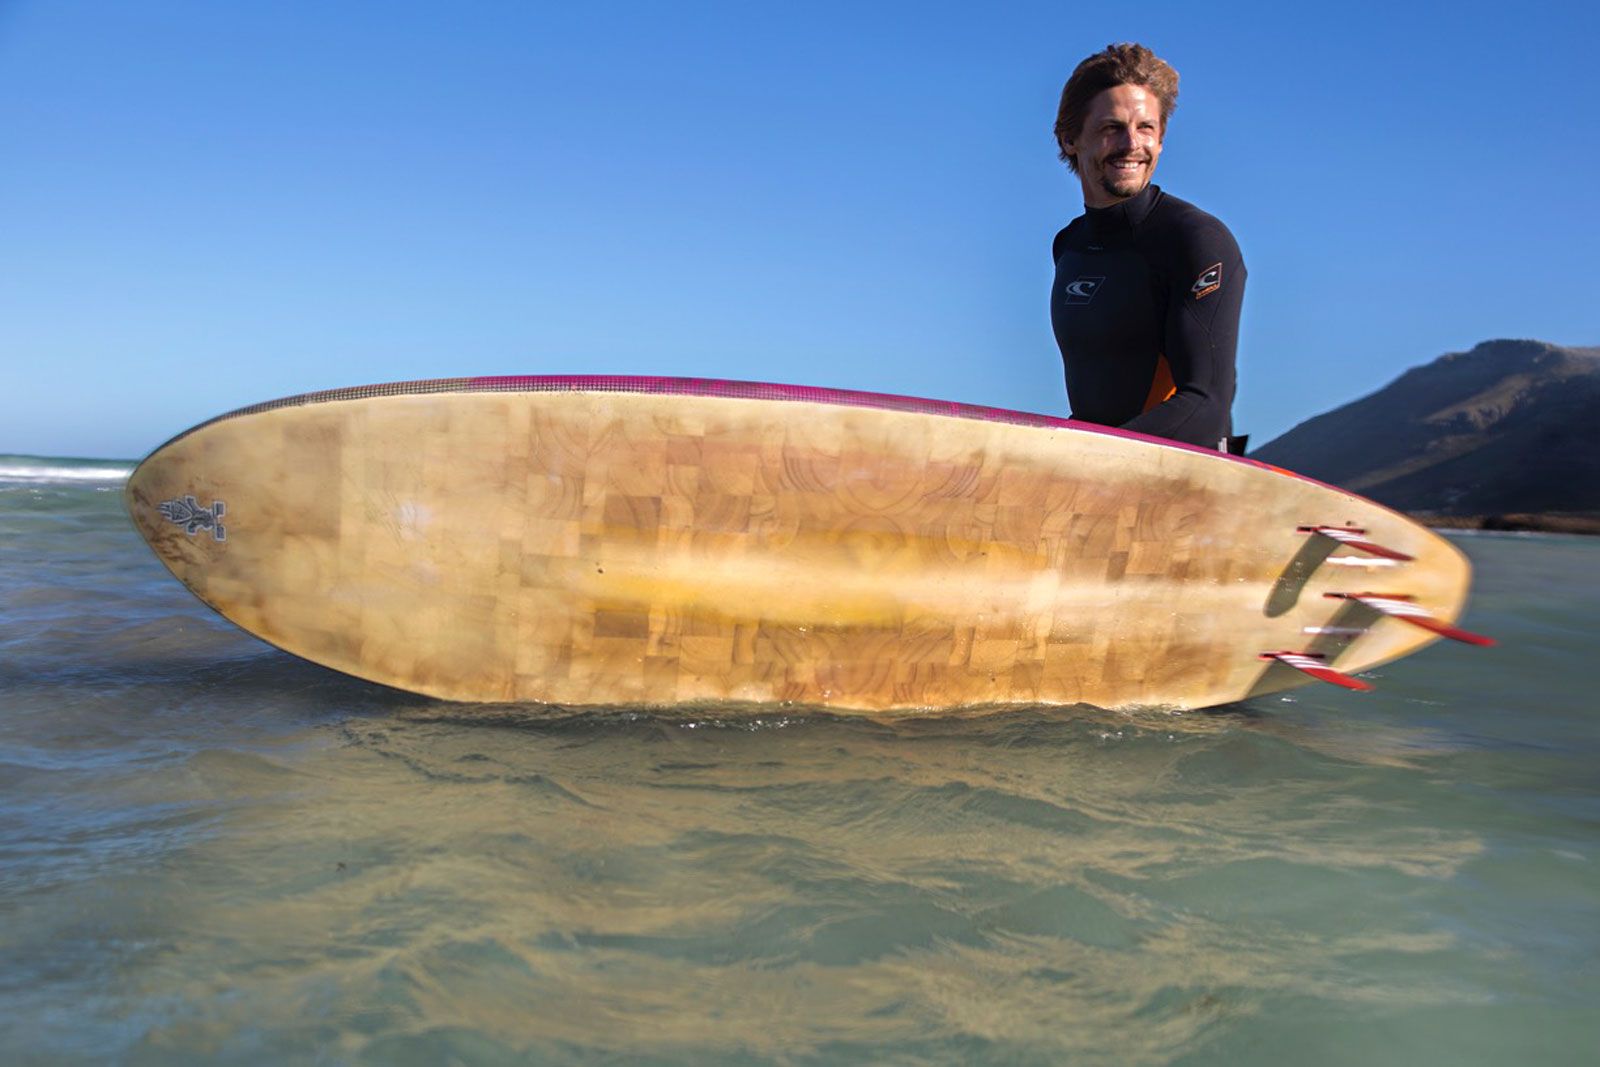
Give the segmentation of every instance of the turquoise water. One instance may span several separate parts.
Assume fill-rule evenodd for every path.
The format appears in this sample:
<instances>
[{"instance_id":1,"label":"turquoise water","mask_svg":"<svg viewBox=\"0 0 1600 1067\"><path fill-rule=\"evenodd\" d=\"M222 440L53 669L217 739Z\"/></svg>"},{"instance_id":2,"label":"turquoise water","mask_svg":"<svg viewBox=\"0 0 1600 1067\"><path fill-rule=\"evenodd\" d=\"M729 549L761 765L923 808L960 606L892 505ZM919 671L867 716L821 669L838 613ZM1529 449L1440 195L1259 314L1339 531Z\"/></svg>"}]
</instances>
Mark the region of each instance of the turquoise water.
<instances>
[{"instance_id":1,"label":"turquoise water","mask_svg":"<svg viewBox=\"0 0 1600 1067\"><path fill-rule=\"evenodd\" d=\"M122 516L119 464L0 456L0 960L0 1042L9 1062L648 1063L1589 1064L1600 1056L1600 722L1591 693L1600 599L1600 540L1482 535L1458 540L1478 568L1470 625L1503 641L1492 650L1440 645L1371 674L1371 695L1318 687L1202 714L1063 712L879 724L817 715L732 720L479 711L368 686L269 649L213 616L164 573Z\"/></svg>"}]
</instances>

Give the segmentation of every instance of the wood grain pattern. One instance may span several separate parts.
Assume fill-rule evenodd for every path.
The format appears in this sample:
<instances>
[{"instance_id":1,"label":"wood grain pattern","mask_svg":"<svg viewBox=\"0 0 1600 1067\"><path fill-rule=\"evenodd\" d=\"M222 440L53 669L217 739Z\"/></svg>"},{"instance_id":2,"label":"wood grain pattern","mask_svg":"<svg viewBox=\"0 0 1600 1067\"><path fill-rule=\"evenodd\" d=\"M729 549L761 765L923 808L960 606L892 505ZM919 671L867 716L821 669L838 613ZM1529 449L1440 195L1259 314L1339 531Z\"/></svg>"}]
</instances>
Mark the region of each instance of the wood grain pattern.
<instances>
[{"instance_id":1,"label":"wood grain pattern","mask_svg":"<svg viewBox=\"0 0 1600 1067\"><path fill-rule=\"evenodd\" d=\"M1210 706L1304 683L1295 671L1257 659L1264 650L1313 648L1343 671L1358 671L1428 644L1431 635L1323 592L1405 592L1446 621L1460 616L1470 573L1462 555L1433 533L1369 501L1244 461L1101 432L820 403L641 393L497 391L369 396L273 408L209 423L155 451L129 480L128 506L137 527L165 564L204 601L241 627L290 652L353 675L449 700L548 702L567 706L804 705L865 713L1029 704ZM1312 523L1354 525L1417 560L1388 567L1295 528ZM226 503L226 539L170 522L159 505L183 498ZM1306 635L1308 626L1359 630L1359 636Z\"/></svg>"}]
</instances>

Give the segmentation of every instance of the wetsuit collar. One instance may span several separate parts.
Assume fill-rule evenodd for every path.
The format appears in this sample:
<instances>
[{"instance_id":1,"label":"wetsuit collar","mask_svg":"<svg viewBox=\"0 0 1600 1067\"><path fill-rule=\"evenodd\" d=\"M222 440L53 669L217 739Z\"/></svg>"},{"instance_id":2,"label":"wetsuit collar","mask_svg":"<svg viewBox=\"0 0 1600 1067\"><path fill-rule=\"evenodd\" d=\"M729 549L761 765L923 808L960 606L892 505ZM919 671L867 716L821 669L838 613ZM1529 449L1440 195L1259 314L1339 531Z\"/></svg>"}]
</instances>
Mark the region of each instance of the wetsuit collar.
<instances>
[{"instance_id":1,"label":"wetsuit collar","mask_svg":"<svg viewBox=\"0 0 1600 1067\"><path fill-rule=\"evenodd\" d=\"M1103 236L1122 231L1137 228L1149 215L1160 198L1160 188L1151 182L1134 197L1108 207L1100 208L1085 207L1085 216L1093 233Z\"/></svg>"}]
</instances>

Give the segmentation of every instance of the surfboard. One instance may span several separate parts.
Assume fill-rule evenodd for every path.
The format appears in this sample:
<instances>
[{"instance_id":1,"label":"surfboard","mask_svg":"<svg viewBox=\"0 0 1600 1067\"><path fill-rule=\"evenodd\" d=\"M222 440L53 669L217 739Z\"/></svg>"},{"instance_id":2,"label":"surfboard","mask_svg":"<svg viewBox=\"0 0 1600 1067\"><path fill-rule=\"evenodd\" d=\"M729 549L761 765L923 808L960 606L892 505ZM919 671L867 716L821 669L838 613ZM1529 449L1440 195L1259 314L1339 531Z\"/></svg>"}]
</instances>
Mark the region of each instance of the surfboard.
<instances>
[{"instance_id":1,"label":"surfboard","mask_svg":"<svg viewBox=\"0 0 1600 1067\"><path fill-rule=\"evenodd\" d=\"M154 450L129 478L125 500L134 524L164 565L205 603L246 631L293 654L353 676L446 700L637 708L792 706L892 714L1033 705L1208 707L1363 671L1453 634L1471 575L1465 557L1442 537L1380 504L1259 462L1045 415L853 391L692 379L581 376L447 379L314 393L243 408L199 425Z\"/></svg>"}]
</instances>

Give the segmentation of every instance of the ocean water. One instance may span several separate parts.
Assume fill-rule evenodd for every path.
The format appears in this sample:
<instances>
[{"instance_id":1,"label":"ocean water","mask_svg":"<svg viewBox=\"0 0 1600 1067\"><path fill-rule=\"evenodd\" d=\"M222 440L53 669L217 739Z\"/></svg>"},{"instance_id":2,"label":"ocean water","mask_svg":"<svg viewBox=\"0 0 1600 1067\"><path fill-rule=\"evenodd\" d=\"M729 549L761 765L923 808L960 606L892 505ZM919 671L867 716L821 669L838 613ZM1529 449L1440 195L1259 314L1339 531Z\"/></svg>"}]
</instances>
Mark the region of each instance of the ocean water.
<instances>
[{"instance_id":1,"label":"ocean water","mask_svg":"<svg viewBox=\"0 0 1600 1067\"><path fill-rule=\"evenodd\" d=\"M1115 714L1087 709L889 723L803 715L739 718L484 712L374 687L299 661L235 631L168 577L125 520L119 490L131 464L0 456L0 1039L6 1063L1095 1064L1589 1064L1600 1061L1600 716L1595 701L1600 539L1514 535L1461 537L1478 573L1468 624L1502 640L1491 650L1441 644L1369 675L1379 690L1357 695L1322 686L1200 714Z\"/></svg>"}]
</instances>

